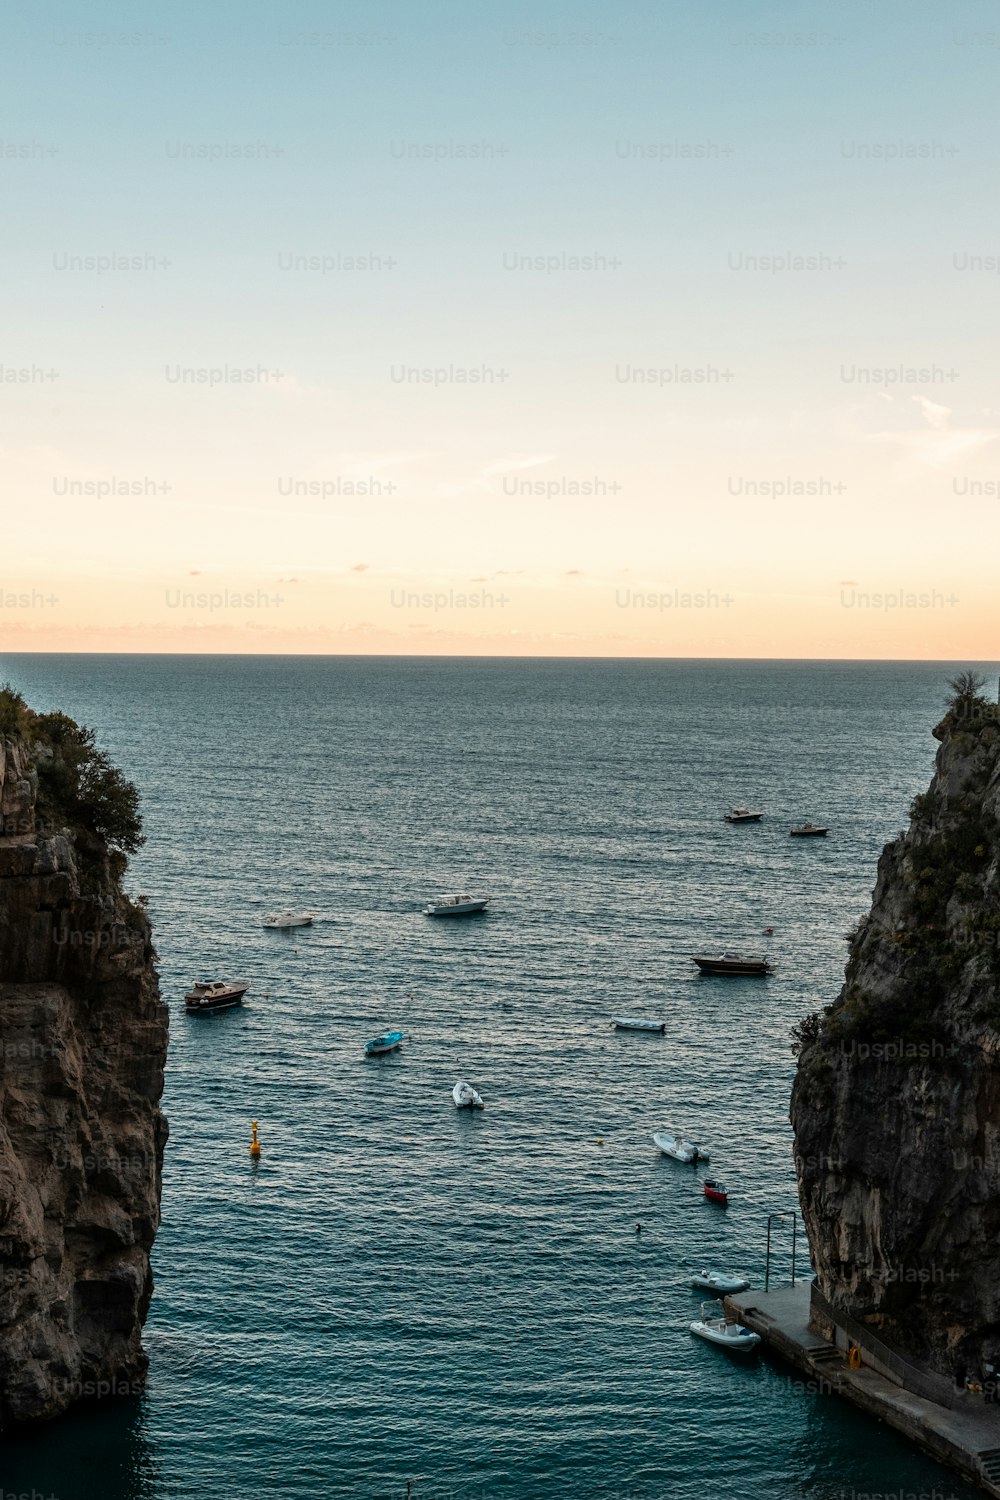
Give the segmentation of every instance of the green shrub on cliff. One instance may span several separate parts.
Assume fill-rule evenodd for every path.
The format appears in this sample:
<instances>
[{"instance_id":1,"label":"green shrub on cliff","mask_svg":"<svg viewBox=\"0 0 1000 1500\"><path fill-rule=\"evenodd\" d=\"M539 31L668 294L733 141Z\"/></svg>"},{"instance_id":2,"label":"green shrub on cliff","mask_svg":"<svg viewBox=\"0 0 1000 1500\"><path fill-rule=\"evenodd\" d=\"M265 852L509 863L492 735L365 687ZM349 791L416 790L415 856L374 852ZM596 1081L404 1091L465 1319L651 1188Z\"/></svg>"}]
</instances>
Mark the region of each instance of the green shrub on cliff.
<instances>
[{"instance_id":1,"label":"green shrub on cliff","mask_svg":"<svg viewBox=\"0 0 1000 1500\"><path fill-rule=\"evenodd\" d=\"M64 817L69 823L103 839L114 852L133 853L144 843L138 790L111 762L106 753L96 749L94 732L61 713L35 716L32 722L32 730L37 741L52 753L37 757L40 791L52 815Z\"/></svg>"},{"instance_id":2,"label":"green shrub on cliff","mask_svg":"<svg viewBox=\"0 0 1000 1500\"><path fill-rule=\"evenodd\" d=\"M911 819L916 828L927 831L930 827L934 808L933 799L928 792L917 794L912 800L910 808Z\"/></svg>"},{"instance_id":3,"label":"green shrub on cliff","mask_svg":"<svg viewBox=\"0 0 1000 1500\"><path fill-rule=\"evenodd\" d=\"M808 1046L817 1040L820 1034L823 1017L818 1010L808 1014L793 1027L791 1032L793 1056L799 1056L803 1048Z\"/></svg>"},{"instance_id":4,"label":"green shrub on cliff","mask_svg":"<svg viewBox=\"0 0 1000 1500\"><path fill-rule=\"evenodd\" d=\"M7 681L0 689L0 737L14 737L23 733L30 716L30 711L22 695Z\"/></svg>"}]
</instances>

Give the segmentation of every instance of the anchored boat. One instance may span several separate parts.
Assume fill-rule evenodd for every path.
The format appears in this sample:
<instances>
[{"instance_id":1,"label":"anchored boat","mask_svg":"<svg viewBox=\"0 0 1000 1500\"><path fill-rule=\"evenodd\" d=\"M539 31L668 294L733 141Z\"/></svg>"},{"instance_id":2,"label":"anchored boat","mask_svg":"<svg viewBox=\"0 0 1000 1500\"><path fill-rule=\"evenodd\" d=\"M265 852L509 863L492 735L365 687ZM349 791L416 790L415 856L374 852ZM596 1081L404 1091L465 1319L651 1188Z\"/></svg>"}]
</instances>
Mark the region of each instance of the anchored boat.
<instances>
[{"instance_id":1,"label":"anchored boat","mask_svg":"<svg viewBox=\"0 0 1000 1500\"><path fill-rule=\"evenodd\" d=\"M373 1056L385 1054L399 1049L405 1035L402 1031L390 1031L368 1041L364 1045L364 1052L366 1056Z\"/></svg>"},{"instance_id":2,"label":"anchored boat","mask_svg":"<svg viewBox=\"0 0 1000 1500\"><path fill-rule=\"evenodd\" d=\"M732 824L759 822L763 816L763 810L754 810L744 807L733 807L725 816L725 821Z\"/></svg>"},{"instance_id":3,"label":"anchored boat","mask_svg":"<svg viewBox=\"0 0 1000 1500\"><path fill-rule=\"evenodd\" d=\"M432 916L461 916L475 914L484 911L489 898L480 898L465 894L440 895L425 908L425 914Z\"/></svg>"},{"instance_id":4,"label":"anchored boat","mask_svg":"<svg viewBox=\"0 0 1000 1500\"><path fill-rule=\"evenodd\" d=\"M304 927L312 925L314 919L312 914L287 912L266 917L262 924L265 928L278 929L286 929Z\"/></svg>"},{"instance_id":5,"label":"anchored boat","mask_svg":"<svg viewBox=\"0 0 1000 1500\"><path fill-rule=\"evenodd\" d=\"M706 1199L724 1206L728 1204L728 1190L722 1183L706 1178L703 1183L703 1191Z\"/></svg>"},{"instance_id":6,"label":"anchored boat","mask_svg":"<svg viewBox=\"0 0 1000 1500\"><path fill-rule=\"evenodd\" d=\"M669 1132L657 1132L652 1135L654 1142L662 1153L682 1162L691 1163L701 1160L706 1161L710 1160L709 1153L705 1152L695 1143L686 1140Z\"/></svg>"},{"instance_id":7,"label":"anchored boat","mask_svg":"<svg viewBox=\"0 0 1000 1500\"><path fill-rule=\"evenodd\" d=\"M611 1023L616 1029L652 1033L665 1034L666 1027L665 1023L630 1017L623 1017L617 1016L612 1018Z\"/></svg>"},{"instance_id":8,"label":"anchored boat","mask_svg":"<svg viewBox=\"0 0 1000 1500\"><path fill-rule=\"evenodd\" d=\"M760 1344L762 1337L742 1325L725 1317L712 1316L713 1309L710 1304L702 1304L700 1318L689 1324L691 1333L711 1343L737 1353L749 1353Z\"/></svg>"},{"instance_id":9,"label":"anchored boat","mask_svg":"<svg viewBox=\"0 0 1000 1500\"><path fill-rule=\"evenodd\" d=\"M767 958L749 957L732 952L727 952L716 956L693 956L692 960L703 974L729 976L762 976L771 973L771 967Z\"/></svg>"},{"instance_id":10,"label":"anchored boat","mask_svg":"<svg viewBox=\"0 0 1000 1500\"><path fill-rule=\"evenodd\" d=\"M699 1291L708 1292L715 1296L720 1297L744 1291L750 1287L750 1281L744 1278L730 1277L706 1271L692 1277L691 1284L692 1288Z\"/></svg>"},{"instance_id":11,"label":"anchored boat","mask_svg":"<svg viewBox=\"0 0 1000 1500\"><path fill-rule=\"evenodd\" d=\"M459 1109L484 1109L484 1102L478 1092L467 1082L460 1081L453 1087L452 1095L455 1106Z\"/></svg>"},{"instance_id":12,"label":"anchored boat","mask_svg":"<svg viewBox=\"0 0 1000 1500\"><path fill-rule=\"evenodd\" d=\"M202 981L193 983L191 990L184 995L186 1010L191 1013L202 1013L235 1007L242 1004L243 997L250 987L250 981L218 981L208 982Z\"/></svg>"},{"instance_id":13,"label":"anchored boat","mask_svg":"<svg viewBox=\"0 0 1000 1500\"><path fill-rule=\"evenodd\" d=\"M821 826L813 825L810 821L794 827L790 830L790 836L797 837L815 837L826 836L828 832L828 826Z\"/></svg>"}]
</instances>

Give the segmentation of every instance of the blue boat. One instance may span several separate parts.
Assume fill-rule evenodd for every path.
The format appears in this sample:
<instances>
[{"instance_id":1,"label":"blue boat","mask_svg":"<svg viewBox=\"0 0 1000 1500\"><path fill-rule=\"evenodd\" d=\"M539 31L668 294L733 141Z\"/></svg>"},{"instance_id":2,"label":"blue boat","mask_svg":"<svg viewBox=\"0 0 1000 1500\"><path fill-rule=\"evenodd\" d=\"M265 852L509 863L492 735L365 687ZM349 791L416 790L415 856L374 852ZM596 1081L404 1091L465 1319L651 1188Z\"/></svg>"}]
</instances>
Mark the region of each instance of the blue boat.
<instances>
[{"instance_id":1,"label":"blue boat","mask_svg":"<svg viewBox=\"0 0 1000 1500\"><path fill-rule=\"evenodd\" d=\"M366 1056L373 1056L388 1053L398 1049L404 1039L404 1033L400 1031L390 1031L365 1043L364 1052Z\"/></svg>"}]
</instances>

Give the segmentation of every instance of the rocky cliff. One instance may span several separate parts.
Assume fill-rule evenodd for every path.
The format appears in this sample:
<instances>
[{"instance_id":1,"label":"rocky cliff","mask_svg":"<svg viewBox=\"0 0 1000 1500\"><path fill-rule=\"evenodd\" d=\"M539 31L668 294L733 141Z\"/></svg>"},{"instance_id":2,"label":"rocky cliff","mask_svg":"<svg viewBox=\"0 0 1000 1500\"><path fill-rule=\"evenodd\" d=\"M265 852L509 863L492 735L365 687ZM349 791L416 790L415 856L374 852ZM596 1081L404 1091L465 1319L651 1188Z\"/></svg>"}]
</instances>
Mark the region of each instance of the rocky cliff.
<instances>
[{"instance_id":1,"label":"rocky cliff","mask_svg":"<svg viewBox=\"0 0 1000 1500\"><path fill-rule=\"evenodd\" d=\"M882 853L871 911L852 934L844 988L834 1004L805 1022L798 1032L799 1063L791 1105L800 1196L819 1288L834 1307L864 1324L899 1351L950 1377L1000 1353L1000 713L982 696L980 684L962 680L935 736L941 741L930 789L913 803L910 828Z\"/></svg>"},{"instance_id":2,"label":"rocky cliff","mask_svg":"<svg viewBox=\"0 0 1000 1500\"><path fill-rule=\"evenodd\" d=\"M121 890L127 850L140 843L136 793L94 748L91 736L62 715L35 716L8 690L0 690L0 1427L56 1415L78 1399L137 1390L146 1367L140 1337L152 1290L150 1251L158 1225L162 1159L168 1127L159 1109L167 1040L167 1012L159 997L149 921Z\"/></svg>"}]
</instances>

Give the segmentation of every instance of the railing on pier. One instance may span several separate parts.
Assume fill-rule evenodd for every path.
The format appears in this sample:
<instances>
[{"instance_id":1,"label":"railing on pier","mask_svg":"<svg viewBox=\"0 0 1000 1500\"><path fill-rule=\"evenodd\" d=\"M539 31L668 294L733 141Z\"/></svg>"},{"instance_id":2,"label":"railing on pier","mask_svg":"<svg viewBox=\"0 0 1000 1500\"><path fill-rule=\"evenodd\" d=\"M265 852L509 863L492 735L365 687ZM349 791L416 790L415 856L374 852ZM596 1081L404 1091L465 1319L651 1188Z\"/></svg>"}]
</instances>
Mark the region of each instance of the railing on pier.
<instances>
[{"instance_id":1,"label":"railing on pier","mask_svg":"<svg viewBox=\"0 0 1000 1500\"><path fill-rule=\"evenodd\" d=\"M769 1291L769 1285L771 1270L772 1246L772 1222L777 1221L783 1223L790 1218L792 1225L791 1267L791 1284L793 1288L796 1284L796 1266L798 1219L797 1211L789 1211L780 1213L776 1212L769 1214L767 1221L767 1232L765 1274L765 1292Z\"/></svg>"},{"instance_id":2,"label":"railing on pier","mask_svg":"<svg viewBox=\"0 0 1000 1500\"><path fill-rule=\"evenodd\" d=\"M911 1356L903 1356L877 1336L872 1330L833 1306L820 1291L814 1279L810 1288L811 1315L817 1313L838 1332L843 1334L846 1345L855 1344L870 1357L867 1362L908 1391L949 1408L963 1405L963 1393L952 1381Z\"/></svg>"}]
</instances>

